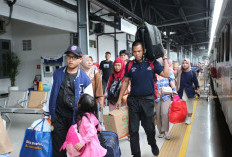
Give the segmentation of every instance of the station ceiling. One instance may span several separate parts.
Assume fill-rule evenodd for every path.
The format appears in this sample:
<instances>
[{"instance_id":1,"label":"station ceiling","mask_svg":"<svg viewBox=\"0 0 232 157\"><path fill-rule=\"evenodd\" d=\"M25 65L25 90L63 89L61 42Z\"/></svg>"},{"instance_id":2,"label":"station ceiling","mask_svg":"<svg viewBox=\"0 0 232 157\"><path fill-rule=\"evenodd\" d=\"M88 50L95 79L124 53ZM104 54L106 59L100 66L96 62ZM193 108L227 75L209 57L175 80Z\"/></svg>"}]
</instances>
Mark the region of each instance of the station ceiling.
<instances>
[{"instance_id":1,"label":"station ceiling","mask_svg":"<svg viewBox=\"0 0 232 157\"><path fill-rule=\"evenodd\" d=\"M179 46L185 46L188 50L189 45L193 45L193 50L201 52L203 48L203 51L207 51L209 40L211 22L211 18L214 4L215 0L89 0L89 2L95 4L99 6L99 11L107 10L107 12L104 16L108 14L108 16L115 16L122 17L140 26L144 21L146 21L151 24L157 25L162 32L172 32L170 36L171 40L171 48L176 48ZM104 20L102 17L95 14L97 11L94 13L89 13L90 20L97 20L108 24L114 27L114 24L110 21ZM49 0L60 4L70 8L76 11L76 6L68 4L63 0ZM164 35L163 39L165 40L168 37Z\"/></svg>"},{"instance_id":2,"label":"station ceiling","mask_svg":"<svg viewBox=\"0 0 232 157\"><path fill-rule=\"evenodd\" d=\"M158 26L161 31L169 31L175 33L170 36L173 42L172 45L183 45L187 46L193 44L195 49L203 47L207 48L209 40L210 20L212 12L214 0L98 0L98 1L114 10L120 15L134 22L139 25L144 21L146 21L151 24Z\"/></svg>"}]
</instances>

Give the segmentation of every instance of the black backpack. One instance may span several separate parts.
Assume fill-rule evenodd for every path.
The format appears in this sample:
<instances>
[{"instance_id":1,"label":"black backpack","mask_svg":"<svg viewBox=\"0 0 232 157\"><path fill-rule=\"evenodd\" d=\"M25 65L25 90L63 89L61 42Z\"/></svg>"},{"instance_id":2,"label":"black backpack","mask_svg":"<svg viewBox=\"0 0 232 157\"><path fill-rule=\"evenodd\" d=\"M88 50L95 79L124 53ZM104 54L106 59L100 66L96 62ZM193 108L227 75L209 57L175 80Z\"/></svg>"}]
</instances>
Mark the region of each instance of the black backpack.
<instances>
[{"instance_id":1,"label":"black backpack","mask_svg":"<svg viewBox=\"0 0 232 157\"><path fill-rule=\"evenodd\" d=\"M144 47L146 50L145 58L146 58L152 61L156 59L164 56L165 51L163 47L161 38L161 34L159 30L155 25L151 25L146 22L140 27L139 27L136 33L135 39L143 42L144 43Z\"/></svg>"},{"instance_id":2,"label":"black backpack","mask_svg":"<svg viewBox=\"0 0 232 157\"><path fill-rule=\"evenodd\" d=\"M116 81L113 75L113 81L110 87L109 87L107 100L111 103L113 104L116 103L119 97L120 91L120 87L121 89L122 84L121 82L123 78L122 79L117 81L117 79Z\"/></svg>"}]
</instances>

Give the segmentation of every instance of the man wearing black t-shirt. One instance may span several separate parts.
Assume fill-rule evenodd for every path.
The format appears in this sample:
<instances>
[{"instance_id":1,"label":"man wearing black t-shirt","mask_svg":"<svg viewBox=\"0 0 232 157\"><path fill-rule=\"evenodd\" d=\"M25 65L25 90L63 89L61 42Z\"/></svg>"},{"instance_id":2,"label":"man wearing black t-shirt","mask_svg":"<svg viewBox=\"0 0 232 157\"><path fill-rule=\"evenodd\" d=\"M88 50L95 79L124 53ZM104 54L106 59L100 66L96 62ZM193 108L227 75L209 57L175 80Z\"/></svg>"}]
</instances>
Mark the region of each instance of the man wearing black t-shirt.
<instances>
[{"instance_id":1,"label":"man wearing black t-shirt","mask_svg":"<svg viewBox=\"0 0 232 157\"><path fill-rule=\"evenodd\" d=\"M93 91L91 81L84 71L80 70L79 64L81 63L83 54L80 48L76 45L71 45L65 53L66 57L67 66L58 69L54 72L53 77L53 84L50 96L49 104L49 111L45 107L44 109L46 116L48 113L51 117L52 125L54 129L51 133L52 137L53 155L55 157L66 157L66 151L59 151L64 142L67 134L68 130L72 124L75 124L77 119L76 116L78 108L77 103L81 95L85 93L93 95Z\"/></svg>"},{"instance_id":2,"label":"man wearing black t-shirt","mask_svg":"<svg viewBox=\"0 0 232 157\"><path fill-rule=\"evenodd\" d=\"M106 60L101 61L99 69L101 70L102 74L102 78L103 92L104 92L108 82L110 76L113 72L113 63L111 60L110 62L111 54L110 52L106 52L105 55Z\"/></svg>"}]
</instances>

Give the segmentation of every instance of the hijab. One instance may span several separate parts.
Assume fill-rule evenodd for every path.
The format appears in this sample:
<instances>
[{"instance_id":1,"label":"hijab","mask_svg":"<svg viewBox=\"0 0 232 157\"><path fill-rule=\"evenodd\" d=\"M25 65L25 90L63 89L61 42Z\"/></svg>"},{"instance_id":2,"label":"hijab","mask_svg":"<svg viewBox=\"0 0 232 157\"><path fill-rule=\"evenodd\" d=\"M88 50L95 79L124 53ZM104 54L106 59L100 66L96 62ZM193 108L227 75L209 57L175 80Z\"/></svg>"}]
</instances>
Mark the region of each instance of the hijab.
<instances>
[{"instance_id":1,"label":"hijab","mask_svg":"<svg viewBox=\"0 0 232 157\"><path fill-rule=\"evenodd\" d=\"M191 70L191 66L190 59L186 58L182 61L182 64L178 72L177 81L177 83L176 86L178 92L180 87L181 76L182 72L189 72ZM183 65L184 61L186 61L188 65L189 65L187 69L183 69Z\"/></svg>"},{"instance_id":2,"label":"hijab","mask_svg":"<svg viewBox=\"0 0 232 157\"><path fill-rule=\"evenodd\" d=\"M117 63L121 63L121 68L119 72L117 72L114 70L112 75L110 75L110 76L106 90L107 91L111 85L114 79L118 81L118 80L122 80L124 76L125 72L125 65L124 60L120 58L116 58L113 64L113 68L116 62Z\"/></svg>"},{"instance_id":3,"label":"hijab","mask_svg":"<svg viewBox=\"0 0 232 157\"><path fill-rule=\"evenodd\" d=\"M82 59L83 57L83 59L81 63L80 64L81 69L85 72L90 79L91 81L92 77L93 79L95 75L98 71L97 67L94 65L93 64L91 68L88 68L86 65L86 64L89 58L91 58L91 56L87 55L83 55Z\"/></svg>"},{"instance_id":4,"label":"hijab","mask_svg":"<svg viewBox=\"0 0 232 157\"><path fill-rule=\"evenodd\" d=\"M121 63L121 70L118 72L117 73L114 69L113 74L113 75L115 79L120 79L120 80L124 77L125 71L125 64L124 60L120 58L116 58L113 64L113 68L116 62L117 63Z\"/></svg>"}]
</instances>

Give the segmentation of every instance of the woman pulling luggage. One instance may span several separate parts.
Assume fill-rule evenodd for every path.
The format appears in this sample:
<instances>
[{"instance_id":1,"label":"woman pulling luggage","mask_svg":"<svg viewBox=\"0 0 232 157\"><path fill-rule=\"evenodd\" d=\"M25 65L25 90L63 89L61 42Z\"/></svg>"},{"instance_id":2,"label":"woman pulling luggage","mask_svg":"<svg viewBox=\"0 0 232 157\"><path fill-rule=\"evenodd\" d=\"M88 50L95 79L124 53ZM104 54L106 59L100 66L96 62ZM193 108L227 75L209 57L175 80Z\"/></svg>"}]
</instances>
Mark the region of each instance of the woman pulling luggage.
<instances>
[{"instance_id":1,"label":"woman pulling luggage","mask_svg":"<svg viewBox=\"0 0 232 157\"><path fill-rule=\"evenodd\" d=\"M191 124L191 119L193 108L195 94L201 95L200 94L200 92L198 80L195 71L194 71L191 70L191 65L190 60L186 58L186 59L183 60L180 70L178 71L177 82L177 89L179 97L187 103L187 114L185 122L187 124ZM197 92L195 92L195 89L197 89ZM193 85L194 83L194 87Z\"/></svg>"}]
</instances>

